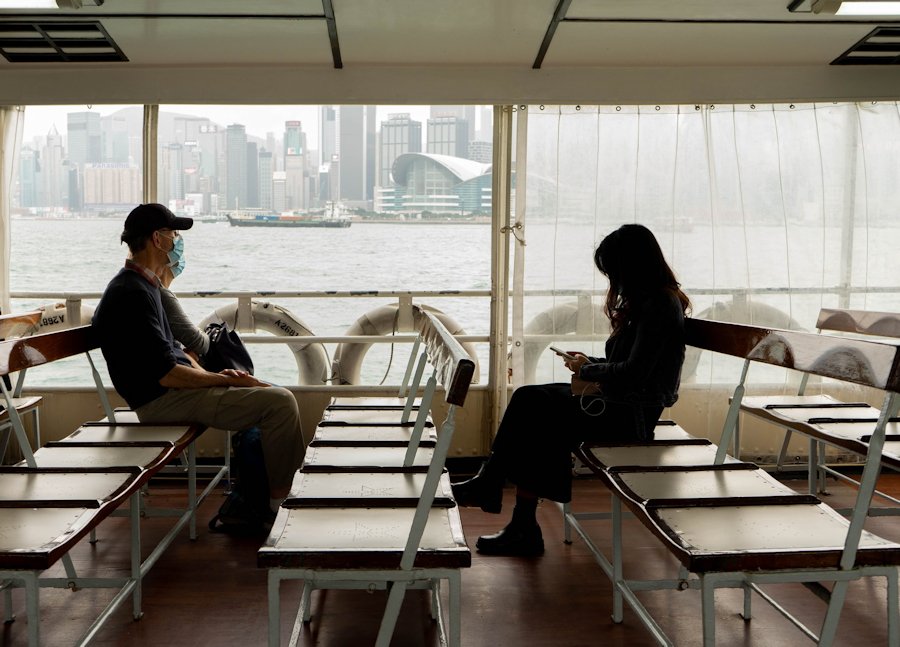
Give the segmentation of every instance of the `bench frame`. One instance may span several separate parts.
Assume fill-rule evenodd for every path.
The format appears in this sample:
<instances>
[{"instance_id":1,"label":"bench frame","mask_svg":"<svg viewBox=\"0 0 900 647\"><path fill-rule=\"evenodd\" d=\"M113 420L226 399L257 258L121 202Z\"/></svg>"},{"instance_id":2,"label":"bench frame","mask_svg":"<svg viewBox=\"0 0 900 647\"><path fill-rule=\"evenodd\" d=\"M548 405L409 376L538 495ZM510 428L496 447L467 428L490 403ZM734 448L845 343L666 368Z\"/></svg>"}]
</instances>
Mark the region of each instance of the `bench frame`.
<instances>
[{"instance_id":1,"label":"bench frame","mask_svg":"<svg viewBox=\"0 0 900 647\"><path fill-rule=\"evenodd\" d=\"M431 361L434 370L426 383L416 424L405 454L404 465L411 466L424 426L424 422L439 381L445 386L445 401L450 405L435 444L433 458L428 468L421 494L416 504L411 526L398 564L388 557L374 561L387 561L381 569L373 566L297 568L271 565L274 557L266 551L275 541L271 539L260 551L260 564L268 567L269 633L269 647L280 645L280 585L283 580L299 579L303 581L304 587L291 638L292 646L299 637L300 625L311 620L311 594L314 589L347 589L388 590L388 598L376 641L378 647L387 647L393 634L405 594L408 589L427 589L431 591L431 615L437 622L442 643L458 647L461 642L461 577L459 567L421 563L420 545L443 471L455 427L456 410L463 405L474 371L474 363L462 347L435 317L422 310L419 337L424 346L404 411L407 420L427 360ZM445 623L441 599L442 581L448 583L449 607ZM453 533L463 536L460 527Z\"/></svg>"},{"instance_id":2,"label":"bench frame","mask_svg":"<svg viewBox=\"0 0 900 647\"><path fill-rule=\"evenodd\" d=\"M187 443L177 447L171 445L167 457L158 464L147 470L125 496L102 505L85 530L65 542L64 552L58 557L65 569L65 577L41 577L42 568L5 567L0 561L0 588L5 590L5 620L13 621L11 588L25 588L29 646L36 647L40 644L40 615L39 588L110 588L119 590L76 644L87 645L96 635L102 626L128 597L132 596L132 614L137 621L142 615L141 581L187 524L191 541L197 539L196 514L199 504L211 493L226 471L223 467L201 493L197 493L197 470L195 441L202 429L195 427L186 431ZM117 423L99 373L90 355L99 345L89 325L35 336L0 342L0 376L19 371L19 384L26 369L83 353L87 356L100 400L109 421L108 425L142 427L140 423ZM68 552L88 533L90 543L96 543L96 526L108 516L129 516L130 538L130 575L126 577L79 577ZM179 458L183 453L188 454L185 460L188 479L187 507L183 509L154 509L146 506L142 498L149 479L167 463ZM144 516L176 517L175 524L143 560L140 519ZM0 391L10 411L10 422L28 468L40 471L20 417L11 403L13 396L0 379ZM129 501L129 511L117 510L126 497ZM162 453L166 447L166 443L159 443ZM147 445L138 441L127 445ZM70 472L90 471L75 468ZM103 447L102 443L89 446Z\"/></svg>"},{"instance_id":3,"label":"bench frame","mask_svg":"<svg viewBox=\"0 0 900 647\"><path fill-rule=\"evenodd\" d=\"M900 618L897 565L858 566L856 560L863 529L880 467L887 422L896 415L900 404L900 349L893 345L715 322L688 320L686 324L687 343L698 348L743 357L745 361L727 413L715 462L719 466L726 461L726 449L733 439L750 362L756 361L786 367L882 389L886 394L872 438L866 463L837 568L813 568L799 563L794 567L765 567L764 561L753 571L690 573L683 562L675 579L629 580L623 574L622 499L611 490L611 513L572 513L569 504L563 506L566 540L570 541L570 526L582 537L613 585L613 622L622 622L625 601L660 645L673 644L637 596L638 591L700 589L702 604L703 644L708 647L715 645L715 589L727 587L744 589L743 618L751 619L751 593L756 592L805 634L823 646L833 643L849 582L866 577L885 577L887 582L887 620L889 645L900 646ZM759 587L763 584L801 582L827 600L828 608L818 636ZM611 519L613 552L611 559L605 556L579 522L592 519ZM636 505L631 511L659 537L658 530L647 512ZM845 351L861 365L853 366L837 356ZM818 583L825 581L834 582L831 593ZM820 347L831 353L821 356Z\"/></svg>"}]
</instances>

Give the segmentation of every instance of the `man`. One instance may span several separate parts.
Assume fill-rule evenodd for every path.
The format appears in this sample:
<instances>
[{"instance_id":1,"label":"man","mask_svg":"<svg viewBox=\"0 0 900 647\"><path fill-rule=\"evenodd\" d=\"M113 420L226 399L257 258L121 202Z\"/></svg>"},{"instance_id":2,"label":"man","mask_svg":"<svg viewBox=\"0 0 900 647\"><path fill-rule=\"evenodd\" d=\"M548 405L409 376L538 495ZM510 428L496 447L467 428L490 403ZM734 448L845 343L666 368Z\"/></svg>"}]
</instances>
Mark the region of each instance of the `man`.
<instances>
[{"instance_id":1,"label":"man","mask_svg":"<svg viewBox=\"0 0 900 647\"><path fill-rule=\"evenodd\" d=\"M183 242L178 231L192 228L193 219L178 217L161 204L143 204L133 209L126 219L121 239L131 250L125 266L109 283L95 311L92 324L99 334L101 348L115 388L143 422L163 424L188 421L228 430L239 430L257 427L260 432L273 510L288 493L295 471L300 467L305 449L296 400L288 390L269 385L242 371L227 369L217 373L206 371L175 342L160 297L160 278L167 269L182 263Z\"/></svg>"}]
</instances>

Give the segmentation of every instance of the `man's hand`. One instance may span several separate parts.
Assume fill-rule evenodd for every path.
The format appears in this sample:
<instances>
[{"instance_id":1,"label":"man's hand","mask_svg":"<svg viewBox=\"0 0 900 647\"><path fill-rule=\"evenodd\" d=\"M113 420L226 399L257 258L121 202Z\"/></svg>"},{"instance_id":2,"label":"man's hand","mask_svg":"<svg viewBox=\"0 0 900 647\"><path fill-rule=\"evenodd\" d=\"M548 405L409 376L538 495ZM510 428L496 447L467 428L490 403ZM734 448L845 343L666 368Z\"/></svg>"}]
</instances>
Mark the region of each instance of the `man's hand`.
<instances>
[{"instance_id":1,"label":"man's hand","mask_svg":"<svg viewBox=\"0 0 900 647\"><path fill-rule=\"evenodd\" d=\"M259 386L266 387L271 386L268 384L259 380L245 371L233 369L225 369L219 372L220 374L232 378L229 385L243 387L250 387Z\"/></svg>"}]
</instances>

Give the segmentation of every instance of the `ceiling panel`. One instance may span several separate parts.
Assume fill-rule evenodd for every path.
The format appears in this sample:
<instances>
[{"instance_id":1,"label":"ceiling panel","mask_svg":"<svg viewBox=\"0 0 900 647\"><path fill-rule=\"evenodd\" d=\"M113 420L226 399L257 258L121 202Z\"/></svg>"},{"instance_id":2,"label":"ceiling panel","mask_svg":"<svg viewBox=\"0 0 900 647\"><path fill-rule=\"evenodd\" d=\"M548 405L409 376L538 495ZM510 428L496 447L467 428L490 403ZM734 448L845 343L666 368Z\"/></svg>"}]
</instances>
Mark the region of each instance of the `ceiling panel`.
<instances>
[{"instance_id":1,"label":"ceiling panel","mask_svg":"<svg viewBox=\"0 0 900 647\"><path fill-rule=\"evenodd\" d=\"M573 0L567 13L567 18L619 18L677 20L776 20L794 21L809 19L826 22L827 16L787 12L788 0L629 0L625 2L618 0Z\"/></svg>"},{"instance_id":2,"label":"ceiling panel","mask_svg":"<svg viewBox=\"0 0 900 647\"><path fill-rule=\"evenodd\" d=\"M102 21L108 32L134 64L190 64L241 65L296 63L331 65L332 59L325 20L283 20L165 19L144 20L116 19Z\"/></svg>"},{"instance_id":3,"label":"ceiling panel","mask_svg":"<svg viewBox=\"0 0 900 647\"><path fill-rule=\"evenodd\" d=\"M560 25L543 64L544 68L559 66L759 66L826 65L872 30L870 25L829 25L825 28L809 28L804 25L736 25L584 23L567 22Z\"/></svg>"},{"instance_id":4,"label":"ceiling panel","mask_svg":"<svg viewBox=\"0 0 900 647\"><path fill-rule=\"evenodd\" d=\"M556 5L556 0L530 0L526 2L514 0L460 0L452 2L441 2L417 0L348 0L335 3L335 15L342 54L346 65L359 64L379 64L410 65L430 64L449 65L482 64L530 66L537 52Z\"/></svg>"}]
</instances>

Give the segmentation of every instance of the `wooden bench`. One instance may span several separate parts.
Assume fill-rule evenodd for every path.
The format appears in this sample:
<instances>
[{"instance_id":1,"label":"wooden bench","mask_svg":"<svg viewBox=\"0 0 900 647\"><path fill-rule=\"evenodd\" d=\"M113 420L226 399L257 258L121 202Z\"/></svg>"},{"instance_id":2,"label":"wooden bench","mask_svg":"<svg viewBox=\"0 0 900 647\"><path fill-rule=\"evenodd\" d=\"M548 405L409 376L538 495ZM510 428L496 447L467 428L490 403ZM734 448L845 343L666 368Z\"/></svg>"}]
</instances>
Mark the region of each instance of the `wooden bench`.
<instances>
[{"instance_id":1,"label":"wooden bench","mask_svg":"<svg viewBox=\"0 0 900 647\"><path fill-rule=\"evenodd\" d=\"M803 373L796 395L743 397L741 411L746 415L769 422L786 431L776 464L780 470L783 466L792 434L799 433L809 439L808 473L810 493L825 492L825 478L828 473L838 479L855 485L857 481L831 468L826 463L825 448L828 444L864 457L868 451L868 442L878 417L879 410L864 402L845 402L828 395L806 395L810 373ZM815 327L822 333L832 332L900 339L900 314L895 313L822 308ZM894 470L900 469L900 430L894 422L887 429L888 439L882 453L882 464ZM895 507L876 509L880 514L897 514L900 510ZM876 490L876 495L900 506L900 501Z\"/></svg>"},{"instance_id":2,"label":"wooden bench","mask_svg":"<svg viewBox=\"0 0 900 647\"><path fill-rule=\"evenodd\" d=\"M294 630L311 619L311 597L313 590L330 588L389 589L388 599L375 644L386 647L390 642L402 601L408 588L425 588L431 592L433 613L445 644L460 645L460 570L472 563L444 465L452 437L457 409L463 405L474 371L474 362L437 319L427 314L418 320L426 355L434 369L426 384L415 429L401 439L406 446L396 446L397 427L320 427L288 498L284 502L265 546L259 550L258 564L269 569L269 646L280 645L280 581L297 578L305 583ZM449 410L432 447L419 446L426 413L438 383L443 385ZM358 446L321 444L322 437L347 428L356 430ZM449 583L449 609L445 623L440 592L443 581Z\"/></svg>"},{"instance_id":3,"label":"wooden bench","mask_svg":"<svg viewBox=\"0 0 900 647\"><path fill-rule=\"evenodd\" d=\"M887 644L900 645L897 567L900 563L900 545L866 532L863 527L880 465L887 421L897 412L900 387L900 349L890 344L689 319L686 323L687 344L701 349L740 357L747 360L727 414L719 446L688 440L664 441L626 447L583 446L579 451L581 459L595 470L612 494L612 513L580 515L567 510L566 519L586 541L614 585L613 621L622 622L624 602L628 603L659 644L672 645L663 629L637 596L639 591L697 589L701 592L703 645L715 645L715 589L740 587L744 592L743 618L750 620L752 593L757 593L820 645L832 644L850 581L868 577L884 577L887 582ZM887 392L872 434L864 473L852 514L849 521L810 494L798 494L770 477L755 465L734 460L726 454L741 404L748 367L754 361L870 386ZM649 529L681 564L677 576L654 580L628 580L623 571L622 504ZM802 583L829 603L818 636L776 603L762 585L789 582ZM612 519L612 556L608 559L581 525L585 517ZM833 582L831 591L820 583Z\"/></svg>"},{"instance_id":4,"label":"wooden bench","mask_svg":"<svg viewBox=\"0 0 900 647\"><path fill-rule=\"evenodd\" d=\"M200 501L210 490L209 486L199 498L196 492L196 454L193 443L204 428L198 425L153 426L118 422L87 423L62 440L49 443L33 452L16 410L9 407L11 423L25 459L17 466L0 468L0 582L6 593L7 622L12 620L10 596L12 587L24 587L25 593L29 646L36 647L40 644L40 615L39 592L42 587L67 588L109 588L118 590L77 644L87 644L111 615L130 596L132 600L134 618L142 617L141 580L185 525L190 525L191 538L196 537L196 509ZM99 522L118 511L126 500L130 502L131 562L128 576L80 577L67 553L88 535L92 538ZM185 509L165 512L176 517L174 526L146 557L142 557L140 517L150 511L142 502L141 491L155 473L187 451L188 457L188 503ZM89 325L0 343L0 377L84 353L90 360L90 351L98 347ZM49 577L41 574L60 560L65 567L65 577ZM103 383L91 360L95 382L100 389ZM8 403L12 396L3 385L3 396ZM111 412L103 391L101 399L107 412Z\"/></svg>"}]
</instances>

